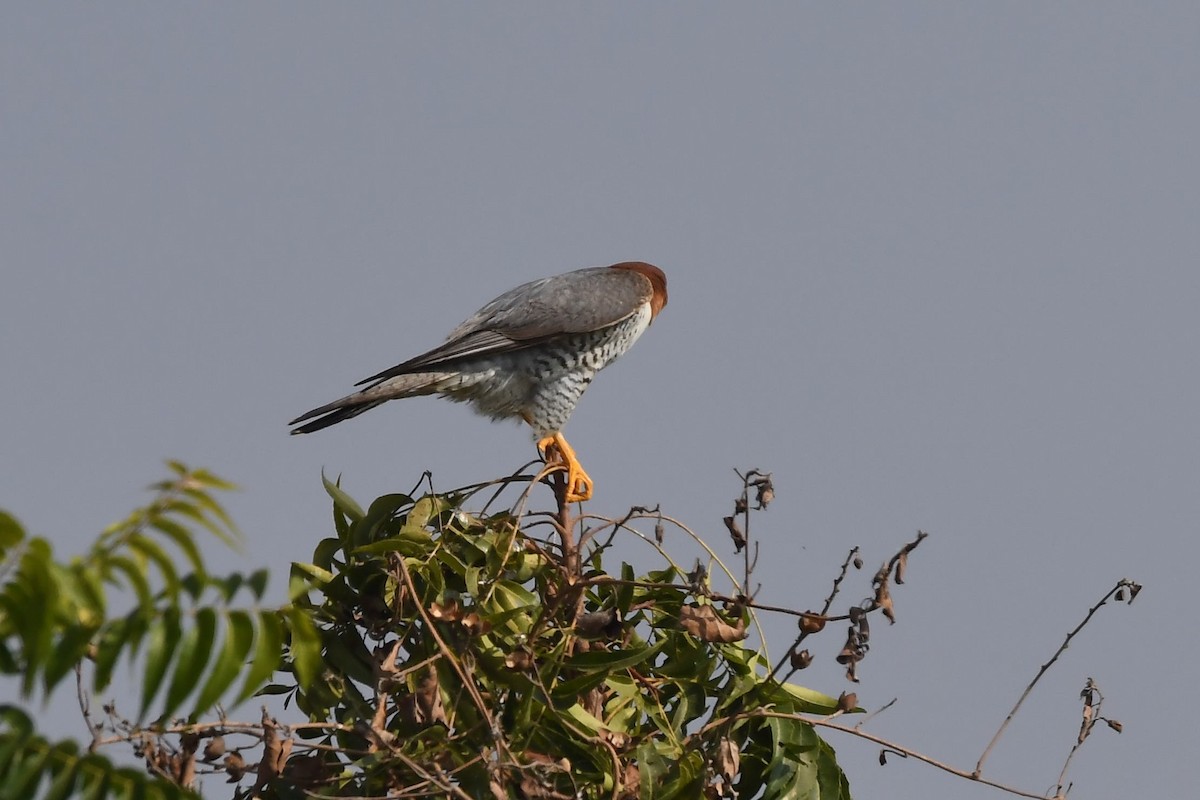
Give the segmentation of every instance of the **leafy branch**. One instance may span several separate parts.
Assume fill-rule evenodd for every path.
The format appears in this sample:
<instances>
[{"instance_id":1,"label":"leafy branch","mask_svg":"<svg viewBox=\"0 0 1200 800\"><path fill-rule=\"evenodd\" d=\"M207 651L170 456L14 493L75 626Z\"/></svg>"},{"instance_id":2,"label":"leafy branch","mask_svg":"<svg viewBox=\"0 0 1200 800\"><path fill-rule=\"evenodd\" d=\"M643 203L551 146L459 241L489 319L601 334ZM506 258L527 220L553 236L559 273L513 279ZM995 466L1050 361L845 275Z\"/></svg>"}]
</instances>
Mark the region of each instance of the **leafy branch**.
<instances>
[{"instance_id":1,"label":"leafy branch","mask_svg":"<svg viewBox=\"0 0 1200 800\"><path fill-rule=\"evenodd\" d=\"M492 798L849 797L848 782L821 731L836 731L881 745L881 764L891 753L1024 797L1040 796L982 777L982 766L1006 721L971 773L877 736L840 719L860 710L856 693L825 694L788 681L813 661L804 645L834 622L850 623L838 659L853 682L870 646L870 618L895 620L895 588L905 583L908 560L927 535L920 532L870 574L868 600L834 609L844 587L864 566L858 547L847 554L817 612L766 603L753 579L759 550L756 521L776 492L769 472L737 472L742 488L724 524L740 562L727 565L711 543L658 508L635 507L616 519L575 513L557 466L445 492L436 492L427 473L410 492L384 495L363 508L335 481L323 480L333 506L333 531L316 543L311 561L291 565L287 605L263 607L266 572L212 576L201 556L200 535L236 546L241 538L214 495L233 487L209 473L172 463L170 479L154 485L152 502L102 532L86 555L60 563L45 540L29 536L15 519L0 512L0 672L19 679L23 696L48 695L72 670L89 741L86 749L37 737L31 718L15 706L0 707L0 785L60 797L185 797L211 780L228 780L232 797L419 797ZM136 713L127 715L111 701L94 710L91 697L108 689L118 663L141 677ZM800 630L785 656L772 664L758 616L769 612L796 618ZM662 562L639 574L629 563L604 564L617 535L649 544ZM1098 722L1121 728L1100 713L1103 696L1089 679L1080 734L1064 765L1056 796L1061 796L1070 759ZM1123 581L1091 611L1034 679L1008 718L1105 601L1134 596L1140 586ZM667 542L679 531L708 558L686 569ZM145 773L116 766L97 751L123 744L145 765ZM235 720L225 711L256 695L264 703L256 720ZM552 511L530 510L532 491L544 481L556 492ZM118 615L109 609L119 601L132 607Z\"/></svg>"}]
</instances>

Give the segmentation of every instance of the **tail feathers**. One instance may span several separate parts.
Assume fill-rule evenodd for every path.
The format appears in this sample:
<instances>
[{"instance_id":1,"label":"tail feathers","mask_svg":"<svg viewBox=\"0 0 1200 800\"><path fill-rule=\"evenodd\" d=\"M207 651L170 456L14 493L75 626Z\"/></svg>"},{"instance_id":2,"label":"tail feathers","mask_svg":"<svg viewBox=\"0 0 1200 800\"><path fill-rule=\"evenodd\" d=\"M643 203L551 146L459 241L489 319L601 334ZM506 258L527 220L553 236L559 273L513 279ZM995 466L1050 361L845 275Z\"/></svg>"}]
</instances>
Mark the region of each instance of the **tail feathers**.
<instances>
[{"instance_id":1,"label":"tail feathers","mask_svg":"<svg viewBox=\"0 0 1200 800\"><path fill-rule=\"evenodd\" d=\"M392 399L429 394L437 391L436 384L444 375L431 373L400 376L384 382L363 391L352 394L307 412L288 423L291 427L307 420L313 420L293 429L291 434L304 434L317 431L358 415Z\"/></svg>"},{"instance_id":2,"label":"tail feathers","mask_svg":"<svg viewBox=\"0 0 1200 800\"><path fill-rule=\"evenodd\" d=\"M289 423L289 425L294 425L307 419L313 420L290 431L293 435L311 433L358 415L386 401L382 400L369 401L350 405L338 405L347 401L345 399L311 411Z\"/></svg>"}]
</instances>

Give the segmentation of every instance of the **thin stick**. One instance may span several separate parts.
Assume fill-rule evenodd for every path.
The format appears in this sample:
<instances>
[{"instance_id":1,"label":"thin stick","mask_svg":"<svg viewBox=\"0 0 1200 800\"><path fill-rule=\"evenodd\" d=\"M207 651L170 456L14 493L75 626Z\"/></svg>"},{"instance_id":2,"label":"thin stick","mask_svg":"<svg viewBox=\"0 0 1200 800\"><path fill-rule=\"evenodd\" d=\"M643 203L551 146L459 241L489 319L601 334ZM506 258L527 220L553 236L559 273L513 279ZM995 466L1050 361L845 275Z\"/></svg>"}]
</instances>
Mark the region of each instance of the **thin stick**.
<instances>
[{"instance_id":1,"label":"thin stick","mask_svg":"<svg viewBox=\"0 0 1200 800\"><path fill-rule=\"evenodd\" d=\"M84 686L82 668L81 663L76 663L75 668L78 699L81 713L92 739L88 749L89 753L95 752L97 746L102 737L102 725L95 723L92 719L90 711L90 697Z\"/></svg>"},{"instance_id":2,"label":"thin stick","mask_svg":"<svg viewBox=\"0 0 1200 800\"><path fill-rule=\"evenodd\" d=\"M863 717L854 727L857 731L871 719L885 711L898 702L898 698L894 698L881 707Z\"/></svg>"},{"instance_id":3,"label":"thin stick","mask_svg":"<svg viewBox=\"0 0 1200 800\"><path fill-rule=\"evenodd\" d=\"M396 557L393 561L414 602L415 607L425 624L427 630L434 640L443 656L457 673L465 689L471 697L482 717L488 724L491 731L499 730L487 704L481 695L475 681L438 632L437 627L426 611L420 594L417 590L407 566L402 558ZM507 754L507 741L498 738L497 746Z\"/></svg>"},{"instance_id":4,"label":"thin stick","mask_svg":"<svg viewBox=\"0 0 1200 800\"><path fill-rule=\"evenodd\" d=\"M824 719L804 719L812 725L839 731L870 741L907 758L913 758L950 774L1002 790L1018 797L1046 800L1046 795L1027 792L1005 784L985 779L974 773L960 769L855 727L851 728L836 724ZM789 715L765 711L763 715L785 717Z\"/></svg>"},{"instance_id":5,"label":"thin stick","mask_svg":"<svg viewBox=\"0 0 1200 800\"><path fill-rule=\"evenodd\" d=\"M1073 638L1081 631L1102 606L1119 591L1126 589L1131 593L1130 602L1140 589L1139 585L1127 579L1122 579L1111 589L1089 610L1084 618L1066 637L1064 641L1048 662L1043 664L1033 679L1027 686L982 753L973 772L970 777L978 779L982 772L984 763L1014 717L1037 683L1068 647Z\"/></svg>"},{"instance_id":6,"label":"thin stick","mask_svg":"<svg viewBox=\"0 0 1200 800\"><path fill-rule=\"evenodd\" d=\"M1085 702L1084 717L1077 740L1066 757L1057 782L1056 794L1064 795L1063 787L1072 759L1090 735L1092 730L1097 722L1104 719L1100 714L1103 702L1103 696L1096 685L1093 679L1089 677L1081 696Z\"/></svg>"}]
</instances>

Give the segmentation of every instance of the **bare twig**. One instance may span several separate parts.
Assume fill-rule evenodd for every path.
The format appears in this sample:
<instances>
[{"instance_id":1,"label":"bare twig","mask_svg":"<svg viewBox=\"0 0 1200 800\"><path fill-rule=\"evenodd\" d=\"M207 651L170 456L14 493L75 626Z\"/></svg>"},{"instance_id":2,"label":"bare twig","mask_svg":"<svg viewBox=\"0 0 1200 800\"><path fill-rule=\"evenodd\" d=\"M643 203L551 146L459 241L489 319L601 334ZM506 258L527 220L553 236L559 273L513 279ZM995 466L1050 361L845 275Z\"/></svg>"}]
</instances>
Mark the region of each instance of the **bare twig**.
<instances>
[{"instance_id":1,"label":"bare twig","mask_svg":"<svg viewBox=\"0 0 1200 800\"><path fill-rule=\"evenodd\" d=\"M76 674L77 694L81 714L91 736L91 741L88 748L89 753L94 752L102 737L103 726L93 721L90 711L90 695L84 687L82 669L82 662L76 662L74 669Z\"/></svg>"},{"instance_id":2,"label":"bare twig","mask_svg":"<svg viewBox=\"0 0 1200 800\"><path fill-rule=\"evenodd\" d=\"M1102 606L1119 593L1123 594L1128 591L1130 603L1141 589L1141 585L1128 579L1122 579L1100 599L1100 601L1090 608L1082 621L1069 633L1058 649L1048 661L1042 665L1033 679L1027 686L982 753L971 776L977 779L982 773L984 763L1014 717L1039 680L1066 650L1074 637L1083 629Z\"/></svg>"},{"instance_id":3,"label":"bare twig","mask_svg":"<svg viewBox=\"0 0 1200 800\"><path fill-rule=\"evenodd\" d=\"M876 716L887 710L898 702L898 698L894 698L887 703L874 711L867 714L854 726L856 730L860 728Z\"/></svg>"},{"instance_id":4,"label":"bare twig","mask_svg":"<svg viewBox=\"0 0 1200 800\"><path fill-rule=\"evenodd\" d=\"M830 608L840 589L840 585L848 573L849 566L859 554L860 550L859 546L854 546L848 553L846 558L841 566L838 576L834 579L830 593L826 598L822 607L820 614L823 617L827 615Z\"/></svg>"},{"instance_id":5,"label":"bare twig","mask_svg":"<svg viewBox=\"0 0 1200 800\"><path fill-rule=\"evenodd\" d=\"M1081 726L1077 740L1066 757L1057 782L1056 796L1065 796L1064 785L1071 761L1088 737L1097 722L1104 719L1100 714L1103 701L1103 696L1094 680L1089 677L1080 695L1084 703ZM1120 730L1119 722L1115 729Z\"/></svg>"},{"instance_id":6,"label":"bare twig","mask_svg":"<svg viewBox=\"0 0 1200 800\"><path fill-rule=\"evenodd\" d=\"M852 563L857 569L861 564L858 547L851 548L844 561L819 614L811 612L800 612L801 622L810 619L821 623L820 629L828 622L848 619L852 622L849 640L857 641L852 657L847 650L848 678L856 680L854 671L856 663L865 655L867 630L866 615L870 612L879 610L892 619L890 600L885 593L890 574L902 574L908 556L929 534L919 530L915 539L905 544L882 566L873 579L876 588L874 598L863 607L852 607L846 615L832 615L828 614ZM787 652L774 666L770 674L772 678L778 675L786 664L791 664L793 668L778 680L785 681L798 669L792 662L792 655L812 631L806 630L802 623L800 632Z\"/></svg>"},{"instance_id":7,"label":"bare twig","mask_svg":"<svg viewBox=\"0 0 1200 800\"><path fill-rule=\"evenodd\" d=\"M735 501L734 515L725 517L724 522L732 537L738 550L743 553L743 575L740 592L748 599L754 595L750 587L750 579L757 563L758 549L755 545L752 556L751 549L750 514L751 508L750 491L753 487L756 493L754 510L764 510L774 497L774 490L771 473L766 473L756 469L750 469L744 474L735 468L734 472L743 483L742 493ZM740 514L743 523L738 527L736 518Z\"/></svg>"},{"instance_id":8,"label":"bare twig","mask_svg":"<svg viewBox=\"0 0 1200 800\"><path fill-rule=\"evenodd\" d=\"M784 719L798 719L814 726L842 732L879 745L887 750L904 757L920 761L950 774L1007 792L1015 796L1035 800L1046 800L1046 795L1027 791L994 781L984 779L967 770L961 769L912 749L855 727L837 724L834 720L840 717L841 712L826 716L815 716L803 714L779 712L762 709L755 709L720 718L709 722L696 735L738 719L761 717Z\"/></svg>"}]
</instances>

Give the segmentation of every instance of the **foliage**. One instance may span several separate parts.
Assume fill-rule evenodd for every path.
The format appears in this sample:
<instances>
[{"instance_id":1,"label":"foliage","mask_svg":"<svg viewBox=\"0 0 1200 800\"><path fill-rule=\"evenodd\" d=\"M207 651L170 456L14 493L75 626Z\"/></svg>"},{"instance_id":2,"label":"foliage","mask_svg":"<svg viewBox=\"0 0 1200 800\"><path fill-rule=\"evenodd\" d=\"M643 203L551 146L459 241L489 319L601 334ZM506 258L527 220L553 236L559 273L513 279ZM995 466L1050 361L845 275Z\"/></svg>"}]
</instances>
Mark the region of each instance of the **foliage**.
<instances>
[{"instance_id":1,"label":"foliage","mask_svg":"<svg viewBox=\"0 0 1200 800\"><path fill-rule=\"evenodd\" d=\"M694 797L726 791L740 774L739 795L842 797L846 786L830 748L794 713L834 713L838 700L762 677L769 669L758 652L740 646L751 609L734 603L718 610L701 581L690 581L669 564L638 579L627 563L613 577L603 566L604 547L593 547L575 571L561 511L545 522L551 538L539 539L515 511L473 515L463 509L464 494L382 496L365 511L335 485L326 483L335 505L335 536L318 543L312 563L294 565L296 617L316 623L301 642L294 624L290 683L277 685L312 719L332 724L314 737L327 748L314 755L311 790L358 796L378 796L424 786L440 797L450 785L472 797ZM779 717L758 716L757 709L773 709ZM347 770L348 754L360 754Z\"/></svg>"},{"instance_id":2,"label":"foliage","mask_svg":"<svg viewBox=\"0 0 1200 800\"><path fill-rule=\"evenodd\" d=\"M122 662L141 676L138 720L144 720L154 710L159 724L186 708L190 720L210 709L242 679L232 699L236 703L253 695L276 668L283 650L284 622L277 610L256 608L266 586L266 572L213 576L206 567L197 537L201 530L234 547L241 537L213 493L234 488L211 473L170 462L171 478L154 485L154 500L101 532L87 553L64 562L56 559L49 540L28 536L16 518L0 510L0 566L5 579L0 590L0 673L18 680L23 697L47 697L69 674L76 673L80 692L105 692ZM182 772L171 772L171 763L154 764L152 771L171 780L149 780L137 772L117 768L91 750L103 742L103 728L87 718L94 743L82 757L71 743L52 745L33 734L29 717L13 706L0 707L0 796L31 797L33 788L43 784L52 796L69 796L73 789L86 797L179 796ZM123 614L112 610L120 602L133 606ZM13 794L14 786L31 788Z\"/></svg>"},{"instance_id":3,"label":"foliage","mask_svg":"<svg viewBox=\"0 0 1200 800\"><path fill-rule=\"evenodd\" d=\"M525 514L527 491L506 511L467 510L480 489L385 495L363 509L335 483L325 481L334 505L334 534L318 543L311 562L292 566L289 604L273 609L261 605L266 574L214 576L205 567L197 537L203 530L232 545L240 537L213 495L232 487L209 473L171 463L172 479L156 485L153 502L102 532L88 553L67 562L57 561L47 540L28 536L14 518L0 514L0 672L18 680L24 697L47 696L69 673L76 673L82 714L92 740L83 753L71 742L52 744L37 735L27 714L12 706L0 707L0 796L32 796L39 786L52 797L179 797L208 774L225 773L235 797L386 796L533 798L846 797L848 788L831 749L804 717L850 710L853 704L777 680L761 652L742 646L755 609L746 597L714 595L702 569L685 575L669 560L641 577L626 563L609 573L603 562L613 535L631 520L573 520L564 504L553 514ZM88 698L108 689L118 663L141 677L138 713L126 717L110 703L93 715ZM149 776L116 767L94 750L122 741L146 762ZM256 694L274 705L253 722L233 722L218 701L235 705ZM123 614L111 611L119 601L133 606Z\"/></svg>"}]
</instances>

